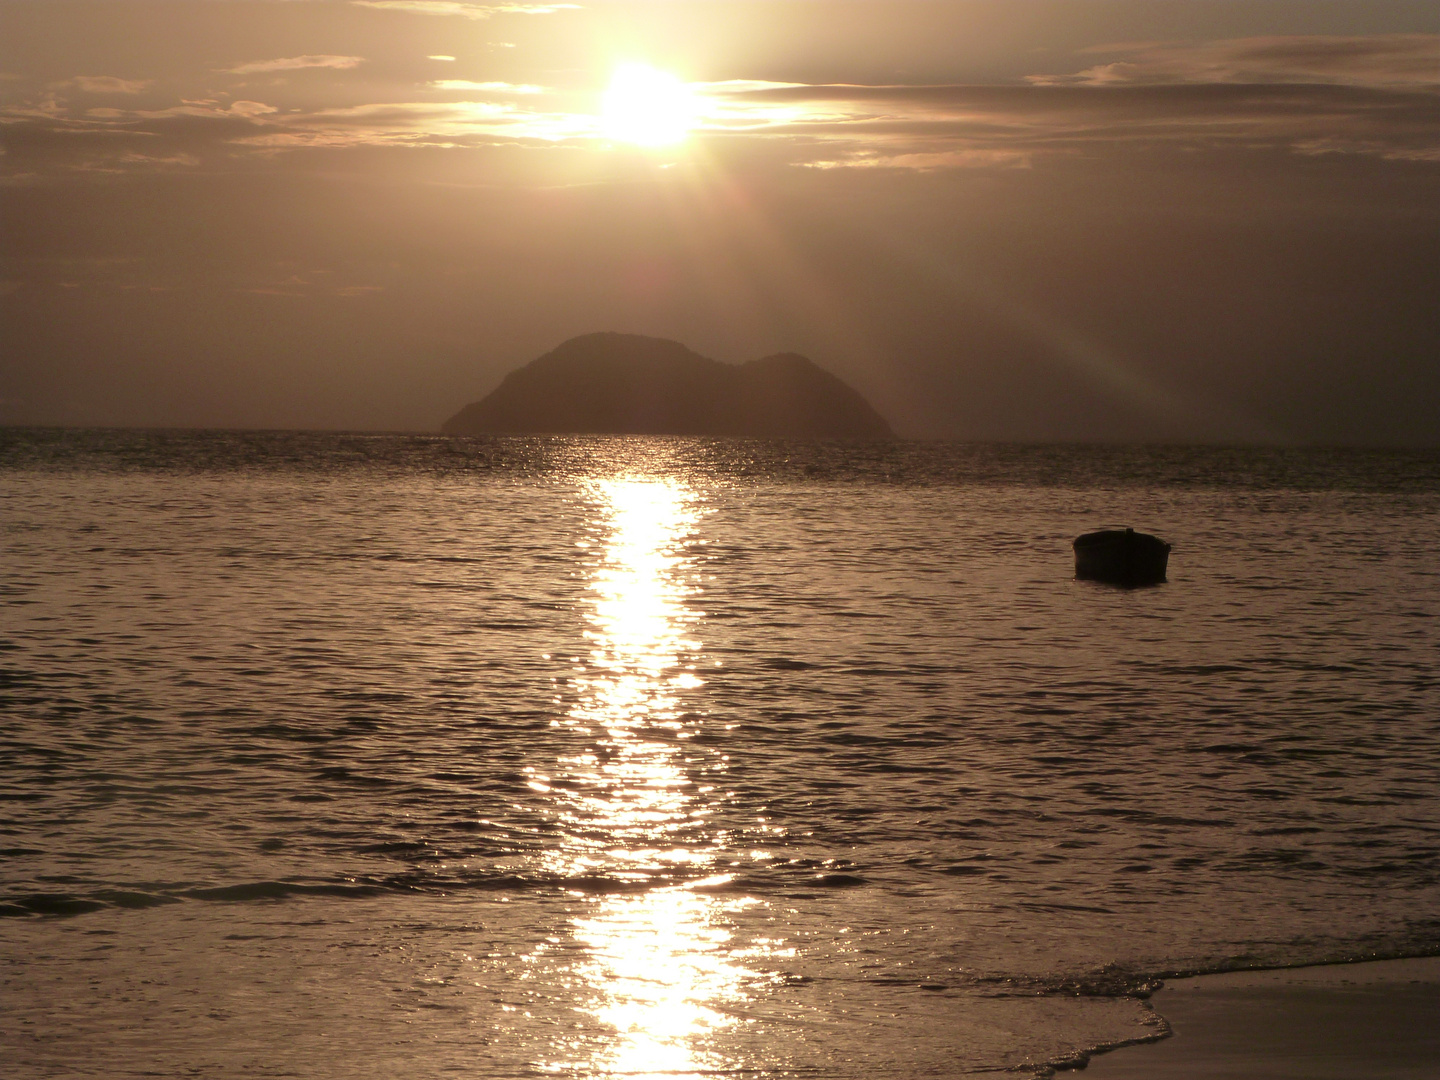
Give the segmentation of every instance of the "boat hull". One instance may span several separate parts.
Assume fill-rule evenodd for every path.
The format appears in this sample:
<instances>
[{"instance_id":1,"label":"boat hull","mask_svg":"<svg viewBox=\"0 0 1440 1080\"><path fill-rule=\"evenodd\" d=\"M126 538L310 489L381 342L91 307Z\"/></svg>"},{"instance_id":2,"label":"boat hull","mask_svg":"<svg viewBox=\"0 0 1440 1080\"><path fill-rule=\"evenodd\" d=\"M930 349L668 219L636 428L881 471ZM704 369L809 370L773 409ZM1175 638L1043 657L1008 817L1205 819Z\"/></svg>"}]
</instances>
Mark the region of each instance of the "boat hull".
<instances>
[{"instance_id":1,"label":"boat hull","mask_svg":"<svg viewBox=\"0 0 1440 1080\"><path fill-rule=\"evenodd\" d=\"M1128 586L1157 584L1167 581L1168 557L1172 545L1150 534L1136 532L1132 529L1108 529L1085 534L1074 540L1075 578Z\"/></svg>"}]
</instances>

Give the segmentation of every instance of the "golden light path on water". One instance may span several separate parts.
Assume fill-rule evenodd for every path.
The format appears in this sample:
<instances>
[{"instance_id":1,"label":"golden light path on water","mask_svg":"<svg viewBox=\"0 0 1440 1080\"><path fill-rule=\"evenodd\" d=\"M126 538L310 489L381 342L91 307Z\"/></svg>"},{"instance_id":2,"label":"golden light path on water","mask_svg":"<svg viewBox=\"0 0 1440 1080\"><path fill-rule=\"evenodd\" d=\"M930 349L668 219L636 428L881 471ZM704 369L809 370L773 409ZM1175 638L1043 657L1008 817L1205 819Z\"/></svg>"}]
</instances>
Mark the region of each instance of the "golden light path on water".
<instances>
[{"instance_id":1,"label":"golden light path on water","mask_svg":"<svg viewBox=\"0 0 1440 1080\"><path fill-rule=\"evenodd\" d=\"M565 720L588 749L556 764L564 785L537 780L556 799L565 840L552 868L568 878L619 878L621 887L594 897L590 911L575 920L570 932L585 951L579 966L578 1006L614 1034L612 1039L587 1049L588 1059L554 1062L551 1069L594 1076L679 1077L710 1075L734 1066L706 1044L715 1033L737 1022L732 1011L757 976L740 962L753 951L734 947L729 915L753 901L718 897L706 891L729 878L714 871L724 844L706 822L712 789L695 781L687 767L687 743L697 721L682 712L680 694L700 687L701 643L692 636L697 618L685 600L695 589L693 559L686 553L700 515L697 496L677 479L622 475L592 482L591 489L604 516L593 588L589 660L571 681L578 699Z\"/></svg>"}]
</instances>

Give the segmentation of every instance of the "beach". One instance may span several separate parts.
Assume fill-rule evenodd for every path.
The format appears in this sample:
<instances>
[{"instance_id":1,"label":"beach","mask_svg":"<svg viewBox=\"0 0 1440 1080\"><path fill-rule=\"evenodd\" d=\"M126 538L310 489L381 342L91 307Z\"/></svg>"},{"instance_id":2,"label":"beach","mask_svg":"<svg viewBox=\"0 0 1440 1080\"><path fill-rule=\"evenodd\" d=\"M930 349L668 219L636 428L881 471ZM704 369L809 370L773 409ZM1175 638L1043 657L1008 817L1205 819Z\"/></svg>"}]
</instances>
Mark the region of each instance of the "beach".
<instances>
[{"instance_id":1,"label":"beach","mask_svg":"<svg viewBox=\"0 0 1440 1080\"><path fill-rule=\"evenodd\" d=\"M1169 981L1152 999L1153 1008L1169 1023L1174 1035L1162 1042L1128 1047L1092 1058L1086 1075L1101 1080L1282 1080L1356 1080L1408 1080L1435 1076L1440 1060L1440 956L1267 971L1232 972Z\"/></svg>"}]
</instances>

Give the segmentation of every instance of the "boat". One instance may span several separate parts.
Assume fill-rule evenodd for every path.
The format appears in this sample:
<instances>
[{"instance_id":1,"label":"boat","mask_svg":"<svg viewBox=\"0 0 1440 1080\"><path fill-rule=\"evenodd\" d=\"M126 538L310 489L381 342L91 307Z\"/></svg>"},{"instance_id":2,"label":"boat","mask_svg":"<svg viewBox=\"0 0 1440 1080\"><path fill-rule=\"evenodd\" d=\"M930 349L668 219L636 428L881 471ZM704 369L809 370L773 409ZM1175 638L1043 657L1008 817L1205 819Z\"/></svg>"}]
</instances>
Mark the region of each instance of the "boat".
<instances>
[{"instance_id":1,"label":"boat","mask_svg":"<svg viewBox=\"0 0 1440 1080\"><path fill-rule=\"evenodd\" d=\"M1100 530L1083 534L1074 540L1075 578L1129 586L1165 583L1171 545L1155 536L1125 528Z\"/></svg>"}]
</instances>

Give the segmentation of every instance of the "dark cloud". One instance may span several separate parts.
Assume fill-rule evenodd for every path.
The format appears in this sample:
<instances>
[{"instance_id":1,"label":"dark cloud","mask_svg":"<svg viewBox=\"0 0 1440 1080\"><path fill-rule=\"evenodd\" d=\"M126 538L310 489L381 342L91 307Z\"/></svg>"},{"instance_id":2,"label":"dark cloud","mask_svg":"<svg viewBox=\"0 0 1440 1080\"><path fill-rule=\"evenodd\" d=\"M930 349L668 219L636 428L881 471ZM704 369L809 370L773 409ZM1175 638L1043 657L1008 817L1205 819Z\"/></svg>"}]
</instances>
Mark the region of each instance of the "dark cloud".
<instances>
[{"instance_id":1,"label":"dark cloud","mask_svg":"<svg viewBox=\"0 0 1440 1080\"><path fill-rule=\"evenodd\" d=\"M1083 52L1117 54L1124 58L1091 67L1073 75L1030 75L1036 83L1077 83L1097 85L1144 82L1248 82L1336 83L1376 87L1413 86L1436 87L1440 82L1440 34L1391 34L1360 36L1299 35L1245 38L1201 43L1135 43L1091 47Z\"/></svg>"},{"instance_id":2,"label":"dark cloud","mask_svg":"<svg viewBox=\"0 0 1440 1080\"><path fill-rule=\"evenodd\" d=\"M997 162L1045 151L1096 150L1106 144L1174 142L1197 149L1225 146L1260 148L1288 147L1298 152L1314 152L1315 146L1413 160L1440 160L1440 94L1432 90L1390 90L1334 85L1183 84L1179 85L909 86L788 86L735 93L748 106L735 110L772 134L788 131L826 138L863 164L882 154L891 157L920 154L995 154Z\"/></svg>"}]
</instances>

